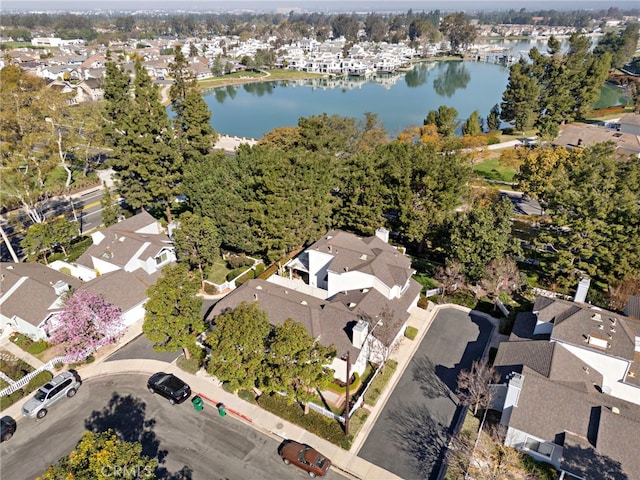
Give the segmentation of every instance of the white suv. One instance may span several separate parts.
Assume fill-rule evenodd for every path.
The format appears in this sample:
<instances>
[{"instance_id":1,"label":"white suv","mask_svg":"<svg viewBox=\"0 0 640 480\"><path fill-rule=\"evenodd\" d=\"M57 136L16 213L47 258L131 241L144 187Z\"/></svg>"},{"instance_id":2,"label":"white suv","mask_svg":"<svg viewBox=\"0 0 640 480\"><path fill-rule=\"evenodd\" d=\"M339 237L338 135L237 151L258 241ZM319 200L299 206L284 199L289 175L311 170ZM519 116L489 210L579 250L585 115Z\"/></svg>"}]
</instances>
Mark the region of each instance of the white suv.
<instances>
[{"instance_id":1,"label":"white suv","mask_svg":"<svg viewBox=\"0 0 640 480\"><path fill-rule=\"evenodd\" d=\"M22 408L22 412L25 417L34 418L42 418L46 415L49 408L60 400L66 397L74 397L81 384L81 380L77 373L70 371L65 371L53 378L38 390L31 399L26 402Z\"/></svg>"}]
</instances>

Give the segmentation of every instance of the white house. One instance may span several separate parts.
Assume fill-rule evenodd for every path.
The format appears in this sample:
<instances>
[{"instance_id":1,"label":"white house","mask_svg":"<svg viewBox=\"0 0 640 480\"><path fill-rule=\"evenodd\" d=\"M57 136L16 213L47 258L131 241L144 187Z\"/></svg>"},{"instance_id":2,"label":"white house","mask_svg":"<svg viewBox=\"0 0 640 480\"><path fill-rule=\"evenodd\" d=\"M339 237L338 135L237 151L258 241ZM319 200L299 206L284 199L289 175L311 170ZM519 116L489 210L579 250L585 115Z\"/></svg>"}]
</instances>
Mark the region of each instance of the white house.
<instances>
[{"instance_id":1,"label":"white house","mask_svg":"<svg viewBox=\"0 0 640 480\"><path fill-rule=\"evenodd\" d=\"M266 311L272 324L278 324L289 318L304 324L311 336L325 346L334 345L338 354L331 366L337 379L346 381L346 356L349 352L350 372L363 373L368 360L378 362L404 332L410 310L416 306L421 287L412 277L411 260L388 243L388 232L380 230L376 236L361 238L349 233L338 231L329 232L294 259L284 265L280 274L271 276L268 280L250 280L215 304L209 318L214 321L218 314L243 302L257 302L260 308Z\"/></svg>"}]
</instances>

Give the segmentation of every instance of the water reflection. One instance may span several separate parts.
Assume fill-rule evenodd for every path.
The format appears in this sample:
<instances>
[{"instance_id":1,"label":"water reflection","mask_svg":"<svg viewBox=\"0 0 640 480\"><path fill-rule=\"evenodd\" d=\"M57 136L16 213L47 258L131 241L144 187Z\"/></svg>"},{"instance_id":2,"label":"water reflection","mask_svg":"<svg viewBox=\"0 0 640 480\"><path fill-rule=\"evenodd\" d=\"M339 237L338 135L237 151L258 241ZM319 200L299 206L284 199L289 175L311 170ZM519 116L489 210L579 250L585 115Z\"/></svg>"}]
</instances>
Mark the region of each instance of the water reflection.
<instances>
[{"instance_id":1,"label":"water reflection","mask_svg":"<svg viewBox=\"0 0 640 480\"><path fill-rule=\"evenodd\" d=\"M416 88L426 83L428 76L429 71L435 66L435 63L431 62L433 63L415 65L411 71L407 72L405 76L405 80L407 87L412 88Z\"/></svg>"},{"instance_id":2,"label":"water reflection","mask_svg":"<svg viewBox=\"0 0 640 480\"><path fill-rule=\"evenodd\" d=\"M212 91L217 102L217 103L222 104L228 99L234 99L236 96L238 91L238 87L234 85L227 85L229 86L214 88Z\"/></svg>"},{"instance_id":3,"label":"water reflection","mask_svg":"<svg viewBox=\"0 0 640 480\"><path fill-rule=\"evenodd\" d=\"M248 93L261 97L266 94L270 95L276 86L276 82L258 82L254 83L250 83L244 84L243 89Z\"/></svg>"},{"instance_id":4,"label":"water reflection","mask_svg":"<svg viewBox=\"0 0 640 480\"><path fill-rule=\"evenodd\" d=\"M449 62L438 63L438 75L433 82L434 91L440 96L447 97L452 97L458 89L465 89L471 79L471 75L465 66L464 62L460 61L460 62L449 61Z\"/></svg>"}]
</instances>

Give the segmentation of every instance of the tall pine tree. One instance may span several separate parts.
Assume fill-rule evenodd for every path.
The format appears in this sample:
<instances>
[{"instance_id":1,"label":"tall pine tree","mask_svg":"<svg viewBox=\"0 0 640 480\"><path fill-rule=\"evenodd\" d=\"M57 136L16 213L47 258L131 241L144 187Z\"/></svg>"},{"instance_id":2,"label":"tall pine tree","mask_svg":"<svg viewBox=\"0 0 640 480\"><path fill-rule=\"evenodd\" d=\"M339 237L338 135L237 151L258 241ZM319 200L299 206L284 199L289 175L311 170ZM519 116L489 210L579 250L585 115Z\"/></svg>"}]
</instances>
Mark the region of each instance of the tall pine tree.
<instances>
[{"instance_id":1,"label":"tall pine tree","mask_svg":"<svg viewBox=\"0 0 640 480\"><path fill-rule=\"evenodd\" d=\"M167 220L171 223L170 199L180 192L180 186L182 178L182 159L174 147L173 133L166 110L161 104L157 87L152 82L139 57L134 64L134 77L131 91L124 79L127 75L124 65L115 65L108 63L105 85L105 94L107 117L110 121L107 127L107 134L112 136L114 148L114 160L112 165L115 172L117 188L120 194L132 208L136 209L163 206Z\"/></svg>"}]
</instances>

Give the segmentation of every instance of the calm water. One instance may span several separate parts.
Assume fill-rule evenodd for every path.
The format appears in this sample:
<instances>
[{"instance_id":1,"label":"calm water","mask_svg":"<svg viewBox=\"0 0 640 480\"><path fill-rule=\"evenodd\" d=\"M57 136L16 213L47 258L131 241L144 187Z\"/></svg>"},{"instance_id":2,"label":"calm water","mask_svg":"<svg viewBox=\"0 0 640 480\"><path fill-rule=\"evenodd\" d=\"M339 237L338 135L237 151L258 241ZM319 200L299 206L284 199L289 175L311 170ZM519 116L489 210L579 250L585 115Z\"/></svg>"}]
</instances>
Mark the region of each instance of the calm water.
<instances>
[{"instance_id":1,"label":"calm water","mask_svg":"<svg viewBox=\"0 0 640 480\"><path fill-rule=\"evenodd\" d=\"M277 127L297 125L298 118L324 114L363 119L366 112L375 113L392 138L409 126L421 125L429 111L444 105L456 108L461 119L466 119L476 109L485 118L493 106L501 101L502 94L507 84L509 71L505 67L489 63L459 61L417 64L413 71L368 80L355 78L333 80L319 79L304 81L287 81L265 82L219 88L205 94L205 99L212 114L212 124L217 132L229 135L258 138Z\"/></svg>"},{"instance_id":2,"label":"calm water","mask_svg":"<svg viewBox=\"0 0 640 480\"><path fill-rule=\"evenodd\" d=\"M298 118L324 114L363 119L366 112L375 113L392 139L409 126L421 126L429 111L444 105L456 108L461 121L465 121L474 110L478 110L481 117L486 118L491 108L500 102L508 81L509 71L507 67L490 62L454 61L416 64L412 71L367 79L353 78L331 80L323 79L296 81L273 81L218 88L206 93L204 97L212 114L212 124L217 132L233 136L259 138L277 127L298 125ZM546 41L524 40L511 41L491 41L492 46L509 48L508 53L516 58L527 53L534 46L546 53ZM603 94L608 105L619 104L618 91L605 88ZM569 45L563 40L563 51Z\"/></svg>"}]
</instances>

